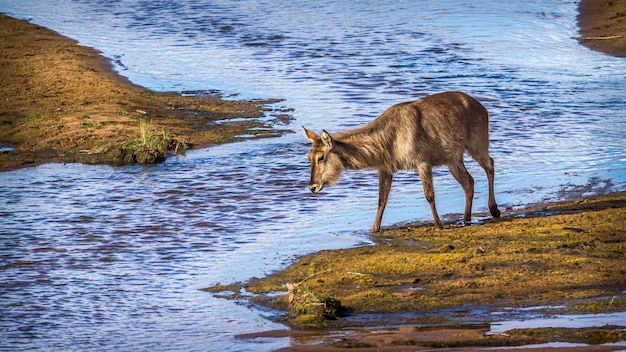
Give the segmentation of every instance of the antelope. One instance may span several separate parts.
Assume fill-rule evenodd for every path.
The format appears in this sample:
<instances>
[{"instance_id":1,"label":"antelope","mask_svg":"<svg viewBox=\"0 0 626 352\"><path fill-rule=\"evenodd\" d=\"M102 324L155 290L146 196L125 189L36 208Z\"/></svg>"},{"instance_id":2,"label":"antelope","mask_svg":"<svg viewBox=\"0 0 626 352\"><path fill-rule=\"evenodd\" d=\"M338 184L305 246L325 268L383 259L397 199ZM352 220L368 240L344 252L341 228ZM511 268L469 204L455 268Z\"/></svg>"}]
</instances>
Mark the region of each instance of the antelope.
<instances>
[{"instance_id":1,"label":"antelope","mask_svg":"<svg viewBox=\"0 0 626 352\"><path fill-rule=\"evenodd\" d=\"M462 186L465 196L464 222L470 223L475 181L465 167L463 157L466 150L486 172L489 185L488 205L492 216L497 219L500 215L494 193L494 162L489 153L489 131L488 112L482 104L467 94L460 92L446 92L428 96L415 101L401 103L390 107L372 122L357 128L331 134L323 129L320 135L301 126L305 134L312 143L312 148L308 155L311 166L310 191L316 195L327 185L336 185L342 172L347 169L357 170L369 168L378 169L379 195L377 212L371 231L380 232L383 214L388 200L394 172L401 170L417 170L423 186L424 193L433 214L435 229L443 229L435 204L432 170L435 166L446 165L454 177Z\"/></svg>"}]
</instances>

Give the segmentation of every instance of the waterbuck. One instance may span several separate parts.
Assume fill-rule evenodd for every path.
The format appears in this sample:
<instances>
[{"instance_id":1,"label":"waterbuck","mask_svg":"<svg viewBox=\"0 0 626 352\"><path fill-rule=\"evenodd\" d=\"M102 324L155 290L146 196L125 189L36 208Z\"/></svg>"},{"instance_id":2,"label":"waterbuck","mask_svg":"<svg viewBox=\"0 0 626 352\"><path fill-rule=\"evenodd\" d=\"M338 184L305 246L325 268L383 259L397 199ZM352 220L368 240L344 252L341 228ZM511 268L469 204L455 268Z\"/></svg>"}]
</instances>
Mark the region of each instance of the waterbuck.
<instances>
[{"instance_id":1,"label":"waterbuck","mask_svg":"<svg viewBox=\"0 0 626 352\"><path fill-rule=\"evenodd\" d=\"M335 185L343 170L373 168L378 170L379 184L379 196L378 209L371 231L376 232L380 231L381 222L388 198L394 173L399 170L417 169L421 179L426 199L431 207L436 230L443 228L436 209L432 175L432 167L442 165L447 165L451 173L462 186L465 194L464 221L470 222L474 190L474 180L465 167L463 157L465 150L484 168L487 174L489 186L489 195L488 206L493 217L500 216L494 193L494 161L489 155L489 135L488 112L477 100L462 92L446 92L428 96L420 100L398 104L389 108L374 121L358 128L331 134L324 130L319 135L302 127L313 146L308 155L311 166L310 190L314 193L318 193L327 185Z\"/></svg>"}]
</instances>

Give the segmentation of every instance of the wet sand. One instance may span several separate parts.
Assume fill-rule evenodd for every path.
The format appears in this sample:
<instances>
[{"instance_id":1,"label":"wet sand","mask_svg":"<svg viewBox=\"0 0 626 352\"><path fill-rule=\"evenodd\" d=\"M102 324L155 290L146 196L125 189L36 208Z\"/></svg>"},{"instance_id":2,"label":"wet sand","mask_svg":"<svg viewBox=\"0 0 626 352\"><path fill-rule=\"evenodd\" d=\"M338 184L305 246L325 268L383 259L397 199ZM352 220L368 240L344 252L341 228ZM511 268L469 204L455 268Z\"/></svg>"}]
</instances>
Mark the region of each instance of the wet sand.
<instances>
[{"instance_id":1,"label":"wet sand","mask_svg":"<svg viewBox=\"0 0 626 352\"><path fill-rule=\"evenodd\" d=\"M281 109L267 106L274 101L228 101L215 96L191 97L173 93L157 93L132 84L113 70L110 61L94 49L78 45L72 40L40 26L0 14L0 140L1 146L15 148L11 151L0 152L0 170L36 165L47 162L78 162L94 164L124 164L140 161L136 151L141 134L141 120L147 122L142 126L154 142L163 142L168 151L181 153L186 148L194 148L241 139L239 135L254 135L258 137L277 136L285 132L274 127L288 123L290 116ZM266 113L273 115L270 119L261 119ZM160 160L143 160L147 162L163 161L163 154Z\"/></svg>"},{"instance_id":2,"label":"wet sand","mask_svg":"<svg viewBox=\"0 0 626 352\"><path fill-rule=\"evenodd\" d=\"M582 0L579 4L579 9L578 24L580 28L580 36L579 40L581 44L593 50L618 57L626 57L626 0Z\"/></svg>"}]
</instances>

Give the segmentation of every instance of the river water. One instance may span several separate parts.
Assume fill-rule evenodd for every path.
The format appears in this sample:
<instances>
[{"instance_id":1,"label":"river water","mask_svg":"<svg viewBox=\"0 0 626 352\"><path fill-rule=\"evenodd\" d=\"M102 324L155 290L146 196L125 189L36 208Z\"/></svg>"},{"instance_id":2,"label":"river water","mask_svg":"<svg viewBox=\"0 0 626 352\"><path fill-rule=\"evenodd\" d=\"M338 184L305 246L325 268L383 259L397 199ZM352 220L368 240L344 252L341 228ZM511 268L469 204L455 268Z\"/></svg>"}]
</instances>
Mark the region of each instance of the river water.
<instances>
[{"instance_id":1,"label":"river water","mask_svg":"<svg viewBox=\"0 0 626 352\"><path fill-rule=\"evenodd\" d=\"M368 243L377 198L376 174L370 171L345 173L339 185L313 197L308 191L307 142L299 132L299 126L334 131L369 122L390 105L446 90L464 90L482 101L491 113L491 153L496 163L496 195L502 210L539 202L626 189L626 60L595 53L577 44L576 3L569 1L408 1L378 2L207 0L176 1L100 0L51 1L2 0L0 11L42 25L98 49L117 64L115 68L134 82L157 91L216 90L233 99L283 98L281 105L294 109L291 127L296 133L273 139L242 142L189 152L187 157L154 166L119 167L52 164L0 173L0 300L0 350L220 350L227 351L269 350L289 346L289 338L266 341L237 340L235 334L284 328L265 318L271 312L216 298L198 289L216 284L243 281L285 267L295 256L323 249L339 248ZM432 218L415 173L398 173L382 226ZM463 191L444 168L436 171L435 186L440 214L460 213L463 208ZM476 181L475 212L487 211L486 175L474 161L467 164Z\"/></svg>"}]
</instances>

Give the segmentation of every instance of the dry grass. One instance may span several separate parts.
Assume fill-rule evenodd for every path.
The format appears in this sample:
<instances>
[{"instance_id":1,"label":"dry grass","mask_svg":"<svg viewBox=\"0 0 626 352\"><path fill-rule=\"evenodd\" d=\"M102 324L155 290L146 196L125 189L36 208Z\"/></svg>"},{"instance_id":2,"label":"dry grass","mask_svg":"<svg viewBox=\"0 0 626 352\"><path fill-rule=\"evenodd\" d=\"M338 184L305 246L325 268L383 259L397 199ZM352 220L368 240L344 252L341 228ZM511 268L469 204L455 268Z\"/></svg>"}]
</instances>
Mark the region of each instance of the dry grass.
<instances>
[{"instance_id":1,"label":"dry grass","mask_svg":"<svg viewBox=\"0 0 626 352\"><path fill-rule=\"evenodd\" d=\"M73 41L39 26L0 15L0 141L14 147L16 151L0 153L0 169L52 161L120 164L132 162L155 162L163 158L159 155L156 159L128 154L129 147L147 131L155 136L166 133L170 140L178 142L167 146L169 152L180 151L181 147L199 147L237 140L239 135L253 134L259 137L276 136L286 132L274 129L269 122L258 119L266 113L265 104L277 101L226 101L213 96L194 97L168 93L155 93L134 85L112 71L110 63L94 49L78 45ZM149 121L151 129L141 131L140 120ZM234 118L245 118L230 122Z\"/></svg>"}]
</instances>

